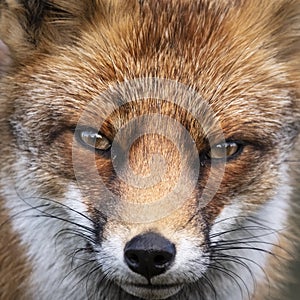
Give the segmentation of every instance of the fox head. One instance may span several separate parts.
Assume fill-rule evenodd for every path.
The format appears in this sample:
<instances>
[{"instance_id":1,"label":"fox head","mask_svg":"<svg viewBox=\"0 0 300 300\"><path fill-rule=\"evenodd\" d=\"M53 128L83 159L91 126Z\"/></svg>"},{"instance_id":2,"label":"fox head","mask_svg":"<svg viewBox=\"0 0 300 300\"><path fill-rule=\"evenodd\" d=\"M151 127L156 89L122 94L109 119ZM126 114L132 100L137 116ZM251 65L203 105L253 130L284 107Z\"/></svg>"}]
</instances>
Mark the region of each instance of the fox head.
<instances>
[{"instance_id":1,"label":"fox head","mask_svg":"<svg viewBox=\"0 0 300 300\"><path fill-rule=\"evenodd\" d=\"M253 293L254 285L250 279L254 272L261 279L267 253L272 251L277 238L276 233L286 225L286 212L291 191L288 160L300 127L299 82L299 25L300 2L296 0L252 1L150 1L116 1L94 0L89 1L37 0L28 1L2 0L0 4L0 80L1 178L5 205L12 214L21 213L24 218L11 219L28 254L27 264L33 264L35 288L41 295L51 295L51 279L47 284L47 294L42 293L43 278L38 273L50 269L50 264L61 264L61 279L74 273L80 284L67 287L72 298L82 282L87 294L98 299L165 299L171 297L193 298L232 295L232 281L239 299L247 290Z\"/></svg>"}]
</instances>

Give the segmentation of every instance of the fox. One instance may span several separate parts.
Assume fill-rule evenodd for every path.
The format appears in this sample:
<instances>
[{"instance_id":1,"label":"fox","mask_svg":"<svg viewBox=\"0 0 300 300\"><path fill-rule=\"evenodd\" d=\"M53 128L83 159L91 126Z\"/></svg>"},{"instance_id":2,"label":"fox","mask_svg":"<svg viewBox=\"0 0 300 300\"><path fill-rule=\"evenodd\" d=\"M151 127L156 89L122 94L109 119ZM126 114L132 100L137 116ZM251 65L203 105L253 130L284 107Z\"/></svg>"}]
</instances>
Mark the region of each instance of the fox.
<instances>
[{"instance_id":1,"label":"fox","mask_svg":"<svg viewBox=\"0 0 300 300\"><path fill-rule=\"evenodd\" d=\"M300 0L294 0L65 0L0 0L0 300L101 299L105 300L164 299L243 300L286 299L286 286L293 280L288 267L295 257L298 231L295 225L299 159L300 111Z\"/></svg>"}]
</instances>

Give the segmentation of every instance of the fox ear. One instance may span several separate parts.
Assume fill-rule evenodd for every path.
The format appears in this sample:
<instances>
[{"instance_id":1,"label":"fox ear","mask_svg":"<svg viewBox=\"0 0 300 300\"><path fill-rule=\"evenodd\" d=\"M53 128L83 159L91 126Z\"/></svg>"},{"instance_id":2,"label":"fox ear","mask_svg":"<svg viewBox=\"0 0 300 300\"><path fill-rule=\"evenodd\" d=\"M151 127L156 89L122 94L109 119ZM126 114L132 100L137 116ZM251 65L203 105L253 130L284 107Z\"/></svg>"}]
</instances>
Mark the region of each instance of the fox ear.
<instances>
[{"instance_id":1,"label":"fox ear","mask_svg":"<svg viewBox=\"0 0 300 300\"><path fill-rule=\"evenodd\" d=\"M35 44L38 43L39 35L42 28L46 11L46 6L45 1L39 0L18 0L20 1L12 0L4 0L4 4L6 7L8 13L10 13L10 18L7 20L13 21L14 18L19 23L24 31L27 41Z\"/></svg>"},{"instance_id":2,"label":"fox ear","mask_svg":"<svg viewBox=\"0 0 300 300\"><path fill-rule=\"evenodd\" d=\"M46 6L45 1L39 0L0 0L0 38L6 41L10 44L22 42L31 43L36 45L38 43L40 34L42 29L46 10L45 11Z\"/></svg>"},{"instance_id":3,"label":"fox ear","mask_svg":"<svg viewBox=\"0 0 300 300\"><path fill-rule=\"evenodd\" d=\"M289 60L296 56L296 60L300 63L300 0L281 0L275 3L278 5L277 10L273 19L274 20L272 24L269 25L273 27L273 39L274 37L276 47L279 51L279 55L278 57L282 60Z\"/></svg>"},{"instance_id":4,"label":"fox ear","mask_svg":"<svg viewBox=\"0 0 300 300\"><path fill-rule=\"evenodd\" d=\"M294 106L294 110L298 115L298 127L300 131L300 0L275 0L282 3L274 17L276 23L271 25L273 25L274 30L272 35L275 48L277 49L277 57L282 64L286 66L286 70L289 77L295 88L296 93L295 97Z\"/></svg>"},{"instance_id":5,"label":"fox ear","mask_svg":"<svg viewBox=\"0 0 300 300\"><path fill-rule=\"evenodd\" d=\"M68 0L0 0L0 39L8 45L13 54L13 58L21 58L29 54L32 50L39 49L49 49L50 44L67 44L74 40L74 36L77 36L80 30L80 25L82 21L92 9L95 0L92 0L88 5L88 1Z\"/></svg>"}]
</instances>

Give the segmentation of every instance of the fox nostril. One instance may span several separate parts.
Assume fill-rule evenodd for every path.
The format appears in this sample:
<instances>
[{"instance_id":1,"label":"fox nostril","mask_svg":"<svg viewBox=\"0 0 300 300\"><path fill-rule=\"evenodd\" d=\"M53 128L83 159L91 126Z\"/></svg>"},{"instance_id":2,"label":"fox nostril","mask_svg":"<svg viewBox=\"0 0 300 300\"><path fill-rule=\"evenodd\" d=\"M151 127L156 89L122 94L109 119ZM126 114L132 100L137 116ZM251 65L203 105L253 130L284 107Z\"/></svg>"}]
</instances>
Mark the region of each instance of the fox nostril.
<instances>
[{"instance_id":1,"label":"fox nostril","mask_svg":"<svg viewBox=\"0 0 300 300\"><path fill-rule=\"evenodd\" d=\"M128 261L129 261L132 266L137 266L139 263L139 259L137 255L129 251L125 254Z\"/></svg>"},{"instance_id":2,"label":"fox nostril","mask_svg":"<svg viewBox=\"0 0 300 300\"><path fill-rule=\"evenodd\" d=\"M169 259L169 257L166 257L169 255L163 255L161 254L154 257L154 262L156 266L160 267L168 263Z\"/></svg>"},{"instance_id":3,"label":"fox nostril","mask_svg":"<svg viewBox=\"0 0 300 300\"><path fill-rule=\"evenodd\" d=\"M169 241L163 237L155 233L150 232L145 234L137 236L127 243L124 249L124 259L129 268L136 273L140 274L148 279L166 272L174 261L175 260L176 250L174 245Z\"/></svg>"}]
</instances>

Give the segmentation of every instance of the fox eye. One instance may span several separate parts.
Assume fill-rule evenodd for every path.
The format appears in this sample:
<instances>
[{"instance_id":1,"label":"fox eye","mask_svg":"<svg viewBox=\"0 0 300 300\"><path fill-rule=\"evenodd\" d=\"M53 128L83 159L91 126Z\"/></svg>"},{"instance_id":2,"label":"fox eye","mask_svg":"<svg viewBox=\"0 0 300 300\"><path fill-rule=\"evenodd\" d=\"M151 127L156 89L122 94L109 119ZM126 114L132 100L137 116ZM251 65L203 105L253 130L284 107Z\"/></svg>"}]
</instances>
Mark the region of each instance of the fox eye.
<instances>
[{"instance_id":1,"label":"fox eye","mask_svg":"<svg viewBox=\"0 0 300 300\"><path fill-rule=\"evenodd\" d=\"M211 148L207 155L210 159L219 160L224 159L228 159L232 158L236 155L239 154L242 149L242 145L238 143L234 142L226 142L218 144L217 144L211 147Z\"/></svg>"},{"instance_id":2,"label":"fox eye","mask_svg":"<svg viewBox=\"0 0 300 300\"><path fill-rule=\"evenodd\" d=\"M87 128L83 129L80 129L76 131L77 138L78 138L81 143L89 148L93 149L97 151L105 151L109 150L111 146L111 142L103 135L97 131L91 128Z\"/></svg>"}]
</instances>

